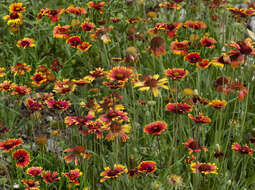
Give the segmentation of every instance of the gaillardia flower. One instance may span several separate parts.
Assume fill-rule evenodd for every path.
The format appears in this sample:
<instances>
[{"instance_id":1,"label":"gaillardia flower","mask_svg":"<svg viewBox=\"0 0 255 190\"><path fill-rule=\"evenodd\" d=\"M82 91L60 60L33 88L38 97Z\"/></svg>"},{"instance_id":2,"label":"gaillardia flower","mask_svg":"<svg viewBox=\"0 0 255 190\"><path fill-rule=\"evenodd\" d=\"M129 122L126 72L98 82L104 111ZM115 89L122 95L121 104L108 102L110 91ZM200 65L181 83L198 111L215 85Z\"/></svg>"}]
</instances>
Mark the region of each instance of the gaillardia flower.
<instances>
[{"instance_id":1,"label":"gaillardia flower","mask_svg":"<svg viewBox=\"0 0 255 190\"><path fill-rule=\"evenodd\" d=\"M74 160L76 166L78 165L78 161L80 157L85 159L89 159L90 158L90 154L87 152L86 151L85 147L81 146L76 146L73 148L69 148L64 150L64 152L70 152L70 154L64 157L64 158L66 162L66 163L70 163Z\"/></svg>"},{"instance_id":2,"label":"gaillardia flower","mask_svg":"<svg viewBox=\"0 0 255 190\"><path fill-rule=\"evenodd\" d=\"M47 103L48 107L54 109L61 110L65 110L71 106L69 105L71 105L69 101L62 101L52 100L48 100Z\"/></svg>"},{"instance_id":3,"label":"gaillardia flower","mask_svg":"<svg viewBox=\"0 0 255 190\"><path fill-rule=\"evenodd\" d=\"M202 163L198 162L194 163L195 162L191 163L190 167L193 173L199 173L207 175L208 174L217 174L217 169L218 169L214 163Z\"/></svg>"},{"instance_id":4,"label":"gaillardia flower","mask_svg":"<svg viewBox=\"0 0 255 190\"><path fill-rule=\"evenodd\" d=\"M158 88L163 88L167 90L169 89L168 86L164 85L167 83L167 78L163 78L159 80L158 81L159 76L157 73L156 75L150 76L150 75L142 77L142 81L136 82L134 84L134 88L139 87L139 91L146 91L150 89L152 90L154 97L157 97L159 92Z\"/></svg>"},{"instance_id":5,"label":"gaillardia flower","mask_svg":"<svg viewBox=\"0 0 255 190\"><path fill-rule=\"evenodd\" d=\"M8 139L4 141L0 142L0 150L3 149L3 152L9 152L18 146L21 146L19 145L23 144L23 140L20 138L18 139Z\"/></svg>"},{"instance_id":6,"label":"gaillardia flower","mask_svg":"<svg viewBox=\"0 0 255 190\"><path fill-rule=\"evenodd\" d=\"M62 26L58 25L54 27L53 33L53 37L55 38L59 38L66 39L70 37L70 27L72 26L68 25L66 25Z\"/></svg>"},{"instance_id":7,"label":"gaillardia flower","mask_svg":"<svg viewBox=\"0 0 255 190\"><path fill-rule=\"evenodd\" d=\"M114 67L108 72L107 77L109 80L114 81L120 81L125 82L133 76L133 70L126 67L120 66L116 67Z\"/></svg>"},{"instance_id":8,"label":"gaillardia flower","mask_svg":"<svg viewBox=\"0 0 255 190\"><path fill-rule=\"evenodd\" d=\"M58 172L44 171L46 172L43 172L42 176L44 180L45 183L52 183L56 181L58 181L61 179L57 176L59 175Z\"/></svg>"},{"instance_id":9,"label":"gaillardia flower","mask_svg":"<svg viewBox=\"0 0 255 190\"><path fill-rule=\"evenodd\" d=\"M214 48L215 47L214 43L215 45L216 41L214 38L203 37L200 41L201 46L203 46L207 48Z\"/></svg>"},{"instance_id":10,"label":"gaillardia flower","mask_svg":"<svg viewBox=\"0 0 255 190\"><path fill-rule=\"evenodd\" d=\"M25 85L23 86L19 86L15 85L13 88L13 92L10 94L15 95L22 95L29 94L31 92L31 88L29 88Z\"/></svg>"},{"instance_id":11,"label":"gaillardia flower","mask_svg":"<svg viewBox=\"0 0 255 190\"><path fill-rule=\"evenodd\" d=\"M189 139L185 142L183 143L186 148L188 148L189 152L190 155L192 152L201 152L202 148L205 152L208 150L206 147L202 146L196 141L192 138Z\"/></svg>"},{"instance_id":12,"label":"gaillardia flower","mask_svg":"<svg viewBox=\"0 0 255 190\"><path fill-rule=\"evenodd\" d=\"M189 53L188 55L184 57L184 60L189 62L189 63L193 65L197 63L202 61L203 60L200 56L200 53L194 52L193 53Z\"/></svg>"},{"instance_id":13,"label":"gaillardia flower","mask_svg":"<svg viewBox=\"0 0 255 190\"><path fill-rule=\"evenodd\" d=\"M59 94L66 94L70 93L74 91L76 87L76 84L72 81L68 79L64 79L63 81L56 81L55 84L53 91Z\"/></svg>"},{"instance_id":14,"label":"gaillardia flower","mask_svg":"<svg viewBox=\"0 0 255 190\"><path fill-rule=\"evenodd\" d=\"M23 39L17 42L17 47L24 47L22 48L31 47L35 47L35 43L34 42L36 41L30 38L23 38Z\"/></svg>"},{"instance_id":15,"label":"gaillardia flower","mask_svg":"<svg viewBox=\"0 0 255 190\"><path fill-rule=\"evenodd\" d=\"M145 126L144 131L145 133L154 135L158 135L162 133L166 130L167 126L168 125L164 122L160 121L155 121L157 122L153 122Z\"/></svg>"},{"instance_id":16,"label":"gaillardia flower","mask_svg":"<svg viewBox=\"0 0 255 190\"><path fill-rule=\"evenodd\" d=\"M27 169L26 172L27 174L33 176L33 177L37 177L40 176L43 171L42 167L31 167Z\"/></svg>"},{"instance_id":17,"label":"gaillardia flower","mask_svg":"<svg viewBox=\"0 0 255 190\"><path fill-rule=\"evenodd\" d=\"M29 153L25 150L23 149L19 149L15 151L12 155L12 156L16 161L16 166L21 168L25 168L30 162L30 157Z\"/></svg>"},{"instance_id":18,"label":"gaillardia flower","mask_svg":"<svg viewBox=\"0 0 255 190\"><path fill-rule=\"evenodd\" d=\"M37 102L30 98L27 98L25 101L27 108L31 110L32 111L38 111L42 109L43 107L41 103Z\"/></svg>"},{"instance_id":19,"label":"gaillardia flower","mask_svg":"<svg viewBox=\"0 0 255 190\"><path fill-rule=\"evenodd\" d=\"M247 154L252 155L252 154L254 150L248 147L248 145L242 146L242 147L236 142L232 145L232 149L236 152L238 152L242 154Z\"/></svg>"},{"instance_id":20,"label":"gaillardia flower","mask_svg":"<svg viewBox=\"0 0 255 190\"><path fill-rule=\"evenodd\" d=\"M217 109L220 109L226 106L227 102L225 100L221 100L215 99L217 100L212 100L209 104L209 106L213 107Z\"/></svg>"},{"instance_id":21,"label":"gaillardia flower","mask_svg":"<svg viewBox=\"0 0 255 190\"><path fill-rule=\"evenodd\" d=\"M23 3L12 3L9 7L9 12L12 13L20 13L25 11L26 9L27 8L23 7Z\"/></svg>"},{"instance_id":22,"label":"gaillardia flower","mask_svg":"<svg viewBox=\"0 0 255 190\"><path fill-rule=\"evenodd\" d=\"M11 90L12 90L15 85L16 84L14 84L10 81L8 80L6 80L1 83L0 84L0 91L4 91L7 92Z\"/></svg>"},{"instance_id":23,"label":"gaillardia flower","mask_svg":"<svg viewBox=\"0 0 255 190\"><path fill-rule=\"evenodd\" d=\"M24 75L26 73L31 71L31 67L25 63L18 63L14 66L11 66L11 72L14 73L15 77L17 75Z\"/></svg>"},{"instance_id":24,"label":"gaillardia flower","mask_svg":"<svg viewBox=\"0 0 255 190\"><path fill-rule=\"evenodd\" d=\"M203 113L199 113L199 115L195 117L191 114L188 114L188 117L196 123L199 124L206 124L211 122L211 120L208 116L204 116Z\"/></svg>"},{"instance_id":25,"label":"gaillardia flower","mask_svg":"<svg viewBox=\"0 0 255 190\"><path fill-rule=\"evenodd\" d=\"M165 48L164 41L161 37L157 36L153 38L150 43L150 49L152 53L156 56L160 56L165 54L166 52Z\"/></svg>"},{"instance_id":26,"label":"gaillardia flower","mask_svg":"<svg viewBox=\"0 0 255 190\"><path fill-rule=\"evenodd\" d=\"M171 41L170 48L173 53L173 54L180 55L187 55L188 53L189 41L186 40L179 42L176 40L172 42Z\"/></svg>"},{"instance_id":27,"label":"gaillardia flower","mask_svg":"<svg viewBox=\"0 0 255 190\"><path fill-rule=\"evenodd\" d=\"M197 67L202 68L200 69L205 69L209 67L211 65L211 61L210 63L208 59L204 59L200 62L198 62L196 63Z\"/></svg>"},{"instance_id":28,"label":"gaillardia flower","mask_svg":"<svg viewBox=\"0 0 255 190\"><path fill-rule=\"evenodd\" d=\"M97 3L96 3L92 1L91 1L87 3L88 7L88 8L92 8L98 10L100 13L101 15L103 13L103 9L102 11L103 7L104 9L105 3L104 1Z\"/></svg>"},{"instance_id":29,"label":"gaillardia flower","mask_svg":"<svg viewBox=\"0 0 255 190\"><path fill-rule=\"evenodd\" d=\"M101 184L102 183L107 180L112 178L116 178L123 174L123 173L127 173L128 172L127 168L123 165L119 164L114 164L114 168L113 169L109 169L111 168L109 167L104 168L104 171L99 174L101 175L99 176L104 177L100 179Z\"/></svg>"},{"instance_id":30,"label":"gaillardia flower","mask_svg":"<svg viewBox=\"0 0 255 190\"><path fill-rule=\"evenodd\" d=\"M68 182L73 183L76 185L79 185L80 184L78 179L81 175L82 176L83 173L79 171L81 170L77 169L73 169L75 170L71 170L68 172L63 173L63 175L64 175L68 178Z\"/></svg>"},{"instance_id":31,"label":"gaillardia flower","mask_svg":"<svg viewBox=\"0 0 255 190\"><path fill-rule=\"evenodd\" d=\"M188 71L184 69L180 68L176 68L170 69L169 68L165 70L165 75L172 79L183 79L188 73Z\"/></svg>"},{"instance_id":32,"label":"gaillardia flower","mask_svg":"<svg viewBox=\"0 0 255 190\"><path fill-rule=\"evenodd\" d=\"M71 5L65 9L65 10L66 13L70 13L76 15L88 14L87 13L87 12L84 8L78 7L76 7L72 5Z\"/></svg>"},{"instance_id":33,"label":"gaillardia flower","mask_svg":"<svg viewBox=\"0 0 255 190\"><path fill-rule=\"evenodd\" d=\"M169 111L171 111L179 114L189 112L193 111L192 110L191 106L187 104L183 103L168 103L166 106L166 110Z\"/></svg>"},{"instance_id":34,"label":"gaillardia flower","mask_svg":"<svg viewBox=\"0 0 255 190\"><path fill-rule=\"evenodd\" d=\"M82 42L79 36L75 36L68 38L66 41L66 43L70 45L72 47L77 47L77 46L82 44Z\"/></svg>"},{"instance_id":35,"label":"gaillardia flower","mask_svg":"<svg viewBox=\"0 0 255 190\"><path fill-rule=\"evenodd\" d=\"M183 25L185 28L189 28L196 29L197 30L203 28L201 29L207 28L206 24L204 22L200 21L194 21L188 20L190 21L186 21Z\"/></svg>"},{"instance_id":36,"label":"gaillardia flower","mask_svg":"<svg viewBox=\"0 0 255 190\"><path fill-rule=\"evenodd\" d=\"M82 42L81 44L77 46L78 50L85 52L89 50L90 49L92 45L90 43L86 42Z\"/></svg>"},{"instance_id":37,"label":"gaillardia flower","mask_svg":"<svg viewBox=\"0 0 255 190\"><path fill-rule=\"evenodd\" d=\"M155 172L157 168L156 163L153 161L143 161L139 164L138 168L138 172L142 173L146 173L151 174Z\"/></svg>"},{"instance_id":38,"label":"gaillardia flower","mask_svg":"<svg viewBox=\"0 0 255 190\"><path fill-rule=\"evenodd\" d=\"M26 186L25 190L40 190L39 181L34 181L33 179L29 179L27 180L24 179L20 181L26 185Z\"/></svg>"}]
</instances>

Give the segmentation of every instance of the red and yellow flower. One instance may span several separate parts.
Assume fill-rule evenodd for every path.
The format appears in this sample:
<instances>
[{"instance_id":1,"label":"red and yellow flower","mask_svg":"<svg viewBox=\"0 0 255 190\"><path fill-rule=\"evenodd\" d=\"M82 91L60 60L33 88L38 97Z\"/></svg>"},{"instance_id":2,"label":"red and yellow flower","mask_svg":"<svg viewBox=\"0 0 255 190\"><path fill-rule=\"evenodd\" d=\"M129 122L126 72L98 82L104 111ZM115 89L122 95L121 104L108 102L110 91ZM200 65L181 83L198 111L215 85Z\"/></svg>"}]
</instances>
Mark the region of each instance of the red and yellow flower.
<instances>
[{"instance_id":1,"label":"red and yellow flower","mask_svg":"<svg viewBox=\"0 0 255 190\"><path fill-rule=\"evenodd\" d=\"M79 158L89 159L90 157L90 155L86 150L84 146L76 146L73 148L69 148L64 150L64 152L69 152L70 154L64 157L64 158L67 164L68 163L72 163L70 162L74 161L76 166L78 165L78 162Z\"/></svg>"},{"instance_id":2,"label":"red and yellow flower","mask_svg":"<svg viewBox=\"0 0 255 190\"><path fill-rule=\"evenodd\" d=\"M232 149L236 152L239 152L241 154L247 154L252 155L252 154L254 150L254 149L249 148L249 146L248 145L242 146L241 146L236 142L232 145Z\"/></svg>"},{"instance_id":3,"label":"red and yellow flower","mask_svg":"<svg viewBox=\"0 0 255 190\"><path fill-rule=\"evenodd\" d=\"M55 38L59 38L68 39L70 36L70 27L72 26L68 25L60 26L59 23L58 25L54 27L53 33L53 37Z\"/></svg>"},{"instance_id":4,"label":"red and yellow flower","mask_svg":"<svg viewBox=\"0 0 255 190\"><path fill-rule=\"evenodd\" d=\"M82 44L81 38L78 36L73 36L69 38L66 40L66 43L70 45L72 47L77 47L77 46Z\"/></svg>"},{"instance_id":5,"label":"red and yellow flower","mask_svg":"<svg viewBox=\"0 0 255 190\"><path fill-rule=\"evenodd\" d=\"M44 171L46 172L43 172L42 176L45 183L52 183L56 181L58 181L61 179L57 176L59 175L58 172Z\"/></svg>"},{"instance_id":6,"label":"red and yellow flower","mask_svg":"<svg viewBox=\"0 0 255 190\"><path fill-rule=\"evenodd\" d=\"M27 107L32 111L38 111L42 109L43 107L41 103L35 101L31 98L27 98L25 101Z\"/></svg>"},{"instance_id":7,"label":"red and yellow flower","mask_svg":"<svg viewBox=\"0 0 255 190\"><path fill-rule=\"evenodd\" d=\"M170 78L173 79L183 79L186 75L187 77L188 71L188 70L180 68L176 68L170 69L169 68L165 70L165 75Z\"/></svg>"},{"instance_id":8,"label":"red and yellow flower","mask_svg":"<svg viewBox=\"0 0 255 190\"><path fill-rule=\"evenodd\" d=\"M26 185L26 186L25 190L40 190L40 186L38 185L40 184L39 181L34 181L33 179L29 179L27 180L24 179L20 181Z\"/></svg>"},{"instance_id":9,"label":"red and yellow flower","mask_svg":"<svg viewBox=\"0 0 255 190\"><path fill-rule=\"evenodd\" d=\"M127 82L133 75L133 70L129 68L122 66L117 66L119 67L114 67L108 72L107 77L108 79L112 81L116 81Z\"/></svg>"},{"instance_id":10,"label":"red and yellow flower","mask_svg":"<svg viewBox=\"0 0 255 190\"><path fill-rule=\"evenodd\" d=\"M4 91L7 92L11 90L12 90L15 85L15 84L8 80L6 80L1 83L0 84L0 91Z\"/></svg>"},{"instance_id":11,"label":"red and yellow flower","mask_svg":"<svg viewBox=\"0 0 255 190\"><path fill-rule=\"evenodd\" d=\"M201 62L203 60L200 56L200 53L194 52L192 53L190 53L184 57L184 60L189 62L189 63L193 65L199 63L197 62Z\"/></svg>"},{"instance_id":12,"label":"red and yellow flower","mask_svg":"<svg viewBox=\"0 0 255 190\"><path fill-rule=\"evenodd\" d=\"M151 174L155 172L157 168L156 163L153 161L143 161L139 164L138 168L138 172L142 173L146 173Z\"/></svg>"},{"instance_id":13,"label":"red and yellow flower","mask_svg":"<svg viewBox=\"0 0 255 190\"><path fill-rule=\"evenodd\" d=\"M85 52L89 50L90 49L92 45L90 43L86 42L82 42L81 44L76 47L81 51Z\"/></svg>"},{"instance_id":14,"label":"red and yellow flower","mask_svg":"<svg viewBox=\"0 0 255 190\"><path fill-rule=\"evenodd\" d=\"M183 25L185 28L189 28L196 29L197 30L203 28L201 29L207 28L206 24L204 22L200 21L194 21L188 20L190 21L186 21Z\"/></svg>"},{"instance_id":15,"label":"red and yellow flower","mask_svg":"<svg viewBox=\"0 0 255 190\"><path fill-rule=\"evenodd\" d=\"M189 154L193 153L194 152L201 152L202 148L205 152L208 150L206 147L202 146L196 141L192 138L189 139L185 142L183 143L186 148L188 148L189 152Z\"/></svg>"},{"instance_id":16,"label":"red and yellow flower","mask_svg":"<svg viewBox=\"0 0 255 190\"><path fill-rule=\"evenodd\" d=\"M9 152L15 148L21 145L22 143L23 145L23 141L20 137L19 139L8 139L4 141L0 142L0 151L2 148L3 152L7 153L5 152Z\"/></svg>"},{"instance_id":17,"label":"red and yellow flower","mask_svg":"<svg viewBox=\"0 0 255 190\"><path fill-rule=\"evenodd\" d=\"M187 55L188 53L189 41L186 40L179 42L176 40L174 41L170 44L170 48L173 53L173 54L182 55Z\"/></svg>"},{"instance_id":18,"label":"red and yellow flower","mask_svg":"<svg viewBox=\"0 0 255 190\"><path fill-rule=\"evenodd\" d=\"M179 114L183 113L190 112L192 111L192 107L190 105L183 103L168 103L166 106L166 110L169 111L171 111Z\"/></svg>"},{"instance_id":19,"label":"red and yellow flower","mask_svg":"<svg viewBox=\"0 0 255 190\"><path fill-rule=\"evenodd\" d=\"M165 44L164 46L164 41L161 37L157 36L153 38L150 43L150 49L152 53L156 56L160 56L165 54L166 53Z\"/></svg>"},{"instance_id":20,"label":"red and yellow flower","mask_svg":"<svg viewBox=\"0 0 255 190\"><path fill-rule=\"evenodd\" d=\"M15 152L13 152L12 156L16 161L16 166L21 168L25 168L30 162L30 156L28 152L24 149L20 149L16 150Z\"/></svg>"},{"instance_id":21,"label":"red and yellow flower","mask_svg":"<svg viewBox=\"0 0 255 190\"><path fill-rule=\"evenodd\" d=\"M92 1L91 1L87 3L88 8L92 8L98 10L100 13L101 14L103 13L103 9L102 11L103 7L104 9L105 3L106 2L102 1L98 3L96 3Z\"/></svg>"},{"instance_id":22,"label":"red and yellow flower","mask_svg":"<svg viewBox=\"0 0 255 190\"><path fill-rule=\"evenodd\" d=\"M15 95L22 95L29 94L31 92L31 88L28 88L26 85L22 86L15 85L13 88L13 92L10 94Z\"/></svg>"},{"instance_id":23,"label":"red and yellow flower","mask_svg":"<svg viewBox=\"0 0 255 190\"><path fill-rule=\"evenodd\" d=\"M6 75L5 70L7 70L3 67L0 67L0 77L4 77Z\"/></svg>"},{"instance_id":24,"label":"red and yellow flower","mask_svg":"<svg viewBox=\"0 0 255 190\"><path fill-rule=\"evenodd\" d=\"M167 124L164 122L160 121L156 121L146 125L144 129L144 132L148 134L155 135L159 135L165 131L167 127Z\"/></svg>"},{"instance_id":25,"label":"red and yellow flower","mask_svg":"<svg viewBox=\"0 0 255 190\"><path fill-rule=\"evenodd\" d=\"M190 167L193 173L200 173L205 175L210 174L217 174L217 169L218 169L214 163L202 163L198 162L194 163L195 162L191 163Z\"/></svg>"},{"instance_id":26,"label":"red and yellow flower","mask_svg":"<svg viewBox=\"0 0 255 190\"><path fill-rule=\"evenodd\" d=\"M76 87L76 84L72 81L68 79L64 79L63 81L56 81L55 84L53 91L59 94L68 94L74 91Z\"/></svg>"},{"instance_id":27,"label":"red and yellow flower","mask_svg":"<svg viewBox=\"0 0 255 190\"><path fill-rule=\"evenodd\" d=\"M204 37L200 40L201 47L202 46L203 46L207 48L214 48L215 47L214 43L215 45L216 41L214 38Z\"/></svg>"},{"instance_id":28,"label":"red and yellow flower","mask_svg":"<svg viewBox=\"0 0 255 190\"><path fill-rule=\"evenodd\" d=\"M202 68L200 69L205 69L209 67L211 64L211 63L208 59L204 59L200 62L198 62L196 63L197 67Z\"/></svg>"},{"instance_id":29,"label":"red and yellow flower","mask_svg":"<svg viewBox=\"0 0 255 190\"><path fill-rule=\"evenodd\" d=\"M122 142L126 142L129 137L127 134L130 133L131 127L132 129L131 125L127 124L124 124L124 126L121 122L117 121L113 121L105 127L108 129L109 129L109 133L106 135L105 139L109 141L113 140L117 137L120 136Z\"/></svg>"},{"instance_id":30,"label":"red and yellow flower","mask_svg":"<svg viewBox=\"0 0 255 190\"><path fill-rule=\"evenodd\" d=\"M65 110L69 108L71 104L70 103L69 101L64 101L58 100L60 101L56 100L48 100L47 103L48 107L54 109L61 110Z\"/></svg>"},{"instance_id":31,"label":"red and yellow flower","mask_svg":"<svg viewBox=\"0 0 255 190\"><path fill-rule=\"evenodd\" d=\"M9 12L12 13L20 13L25 11L26 9L26 7L23 7L23 3L12 3L9 7Z\"/></svg>"},{"instance_id":32,"label":"red and yellow flower","mask_svg":"<svg viewBox=\"0 0 255 190\"><path fill-rule=\"evenodd\" d=\"M95 27L96 27L94 23L86 21L85 22L81 24L81 29L87 32L92 32Z\"/></svg>"},{"instance_id":33,"label":"red and yellow flower","mask_svg":"<svg viewBox=\"0 0 255 190\"><path fill-rule=\"evenodd\" d=\"M11 72L14 73L15 77L17 75L24 75L26 73L31 71L31 67L25 63L18 63L14 66L11 66Z\"/></svg>"},{"instance_id":34,"label":"red and yellow flower","mask_svg":"<svg viewBox=\"0 0 255 190\"><path fill-rule=\"evenodd\" d=\"M152 90L154 97L157 97L159 92L159 88L163 88L167 90L169 89L167 85L166 87L167 79L168 78L163 78L159 80L158 81L159 76L157 73L156 75L150 76L150 75L142 77L142 81L135 82L134 85L135 88L139 87L138 91L146 91L150 89Z\"/></svg>"},{"instance_id":35,"label":"red and yellow flower","mask_svg":"<svg viewBox=\"0 0 255 190\"><path fill-rule=\"evenodd\" d=\"M215 99L217 100L212 100L209 104L209 106L213 107L217 109L221 109L226 106L227 102L225 100L221 100Z\"/></svg>"},{"instance_id":36,"label":"red and yellow flower","mask_svg":"<svg viewBox=\"0 0 255 190\"><path fill-rule=\"evenodd\" d=\"M181 9L182 6L178 4L167 1L164 2L159 4L160 7L163 7L167 9L172 9L177 10Z\"/></svg>"},{"instance_id":37,"label":"red and yellow flower","mask_svg":"<svg viewBox=\"0 0 255 190\"><path fill-rule=\"evenodd\" d=\"M107 180L112 178L116 178L123 174L128 172L127 168L123 165L119 164L114 164L114 165L113 169L109 169L111 168L109 167L104 168L104 171L100 173L100 175L102 178L100 180L101 184L102 183Z\"/></svg>"},{"instance_id":38,"label":"red and yellow flower","mask_svg":"<svg viewBox=\"0 0 255 190\"><path fill-rule=\"evenodd\" d=\"M87 12L84 8L78 7L76 7L72 5L71 5L64 10L66 11L64 12L73 14L78 15L87 14Z\"/></svg>"},{"instance_id":39,"label":"red and yellow flower","mask_svg":"<svg viewBox=\"0 0 255 190\"><path fill-rule=\"evenodd\" d=\"M206 124L211 122L211 120L208 116L204 116L203 113L199 113L199 115L195 117L191 114L188 114L188 117L196 123L199 124Z\"/></svg>"},{"instance_id":40,"label":"red and yellow flower","mask_svg":"<svg viewBox=\"0 0 255 190\"><path fill-rule=\"evenodd\" d=\"M35 72L33 76L31 76L32 82L32 84L36 86L40 86L45 83L47 82L47 78L46 74L41 72L37 72L36 74Z\"/></svg>"},{"instance_id":41,"label":"red and yellow flower","mask_svg":"<svg viewBox=\"0 0 255 190\"><path fill-rule=\"evenodd\" d=\"M63 175L67 177L68 178L68 182L73 183L76 185L79 185L80 184L78 178L84 174L78 169L73 169L75 170L71 170L68 172L63 173Z\"/></svg>"},{"instance_id":42,"label":"red and yellow flower","mask_svg":"<svg viewBox=\"0 0 255 190\"><path fill-rule=\"evenodd\" d=\"M37 177L40 176L43 171L42 167L31 167L27 169L26 172L27 174L33 176L33 177Z\"/></svg>"},{"instance_id":43,"label":"red and yellow flower","mask_svg":"<svg viewBox=\"0 0 255 190\"><path fill-rule=\"evenodd\" d=\"M23 47L25 49L27 47L35 47L35 40L34 40L30 38L23 38L23 39L18 41L16 45L18 46L16 47Z\"/></svg>"}]
</instances>

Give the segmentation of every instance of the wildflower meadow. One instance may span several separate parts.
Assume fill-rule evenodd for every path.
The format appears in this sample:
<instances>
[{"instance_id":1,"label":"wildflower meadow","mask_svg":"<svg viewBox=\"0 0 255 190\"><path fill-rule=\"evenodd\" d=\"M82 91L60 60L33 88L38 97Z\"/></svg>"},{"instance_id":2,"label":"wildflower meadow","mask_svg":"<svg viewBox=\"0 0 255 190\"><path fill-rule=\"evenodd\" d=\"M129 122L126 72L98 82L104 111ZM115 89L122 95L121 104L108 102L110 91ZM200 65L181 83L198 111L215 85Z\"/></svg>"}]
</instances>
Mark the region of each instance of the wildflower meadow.
<instances>
[{"instance_id":1,"label":"wildflower meadow","mask_svg":"<svg viewBox=\"0 0 255 190\"><path fill-rule=\"evenodd\" d=\"M254 62L255 50L255 1L221 0L109 0L99 1L71 0L0 0L0 190L156 190L255 190L255 66Z\"/></svg>"}]
</instances>

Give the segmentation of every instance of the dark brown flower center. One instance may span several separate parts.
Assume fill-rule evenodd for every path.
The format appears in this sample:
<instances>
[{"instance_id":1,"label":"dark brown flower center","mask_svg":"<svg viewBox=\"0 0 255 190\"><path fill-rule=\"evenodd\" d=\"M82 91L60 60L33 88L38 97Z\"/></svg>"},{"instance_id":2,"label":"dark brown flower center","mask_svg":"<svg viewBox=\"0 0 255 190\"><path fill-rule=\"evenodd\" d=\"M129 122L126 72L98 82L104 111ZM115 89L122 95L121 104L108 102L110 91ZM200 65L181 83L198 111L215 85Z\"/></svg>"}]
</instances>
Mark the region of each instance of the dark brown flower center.
<instances>
[{"instance_id":1,"label":"dark brown flower center","mask_svg":"<svg viewBox=\"0 0 255 190\"><path fill-rule=\"evenodd\" d=\"M210 165L206 164L201 164L198 168L198 169L200 172L204 171L202 172L211 171L211 169Z\"/></svg>"}]
</instances>

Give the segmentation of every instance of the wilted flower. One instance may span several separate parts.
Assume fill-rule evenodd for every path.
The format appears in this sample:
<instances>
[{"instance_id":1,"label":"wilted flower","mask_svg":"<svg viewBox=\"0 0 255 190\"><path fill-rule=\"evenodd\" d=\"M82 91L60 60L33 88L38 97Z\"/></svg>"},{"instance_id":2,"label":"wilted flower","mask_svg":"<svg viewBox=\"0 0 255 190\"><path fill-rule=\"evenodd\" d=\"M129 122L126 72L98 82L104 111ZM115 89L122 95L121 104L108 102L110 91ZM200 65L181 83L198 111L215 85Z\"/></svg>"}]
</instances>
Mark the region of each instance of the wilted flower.
<instances>
[{"instance_id":1,"label":"wilted flower","mask_svg":"<svg viewBox=\"0 0 255 190\"><path fill-rule=\"evenodd\" d=\"M90 154L87 152L86 151L85 147L83 146L76 146L73 148L69 148L64 150L64 152L69 152L70 154L64 157L64 158L66 162L66 163L70 163L70 162L74 161L76 166L78 165L78 160L80 157L85 159L89 159L90 158Z\"/></svg>"},{"instance_id":2,"label":"wilted flower","mask_svg":"<svg viewBox=\"0 0 255 190\"><path fill-rule=\"evenodd\" d=\"M150 43L150 49L152 53L156 56L160 56L165 54L166 52L165 48L164 41L161 37L157 36L153 38Z\"/></svg>"},{"instance_id":3,"label":"wilted flower","mask_svg":"<svg viewBox=\"0 0 255 190\"><path fill-rule=\"evenodd\" d=\"M189 152L189 154L193 153L194 152L201 152L202 148L205 152L208 150L206 147L202 146L196 141L192 138L189 139L185 142L183 143L186 148L188 148Z\"/></svg>"}]
</instances>

